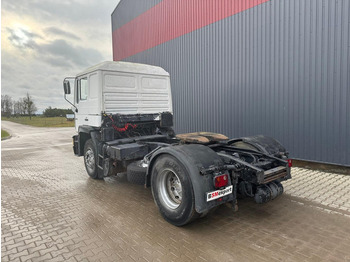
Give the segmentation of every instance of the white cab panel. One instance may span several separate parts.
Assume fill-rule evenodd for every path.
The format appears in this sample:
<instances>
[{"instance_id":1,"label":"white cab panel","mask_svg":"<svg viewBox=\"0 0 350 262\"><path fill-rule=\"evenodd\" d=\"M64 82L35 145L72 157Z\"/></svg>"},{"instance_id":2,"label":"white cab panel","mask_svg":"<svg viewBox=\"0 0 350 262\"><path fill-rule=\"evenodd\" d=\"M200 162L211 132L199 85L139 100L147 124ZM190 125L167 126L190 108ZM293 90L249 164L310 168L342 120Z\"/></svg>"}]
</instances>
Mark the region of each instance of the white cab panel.
<instances>
[{"instance_id":1,"label":"white cab panel","mask_svg":"<svg viewBox=\"0 0 350 262\"><path fill-rule=\"evenodd\" d=\"M101 127L102 113L113 114L135 114L158 113L167 111L172 113L172 104L170 82L169 74L163 69L159 67L149 65L123 62L104 62L93 67L89 68L83 72L77 75L75 86L75 97L74 101L79 113L75 113L76 123L75 124L77 131L80 126L86 125L96 127Z\"/></svg>"},{"instance_id":2,"label":"white cab panel","mask_svg":"<svg viewBox=\"0 0 350 262\"><path fill-rule=\"evenodd\" d=\"M151 113L157 113L167 111L172 112L172 106L170 84L169 76L146 75L140 74L131 74L116 72L103 72L104 86L103 94L104 102L104 111L108 113L134 114Z\"/></svg>"}]
</instances>

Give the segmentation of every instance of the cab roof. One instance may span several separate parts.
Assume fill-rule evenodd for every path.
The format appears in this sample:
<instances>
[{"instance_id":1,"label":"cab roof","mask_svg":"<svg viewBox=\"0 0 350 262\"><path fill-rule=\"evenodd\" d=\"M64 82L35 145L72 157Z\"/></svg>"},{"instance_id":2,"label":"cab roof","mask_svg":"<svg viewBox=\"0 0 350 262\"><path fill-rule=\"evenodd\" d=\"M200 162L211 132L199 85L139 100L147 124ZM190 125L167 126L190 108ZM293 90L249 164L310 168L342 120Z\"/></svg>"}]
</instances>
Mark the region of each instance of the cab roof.
<instances>
[{"instance_id":1,"label":"cab roof","mask_svg":"<svg viewBox=\"0 0 350 262\"><path fill-rule=\"evenodd\" d=\"M80 76L96 71L106 71L121 72L132 73L147 74L154 75L169 76L169 73L164 70L163 68L156 66L144 64L127 62L117 61L106 61L91 67L78 74L77 77Z\"/></svg>"}]
</instances>

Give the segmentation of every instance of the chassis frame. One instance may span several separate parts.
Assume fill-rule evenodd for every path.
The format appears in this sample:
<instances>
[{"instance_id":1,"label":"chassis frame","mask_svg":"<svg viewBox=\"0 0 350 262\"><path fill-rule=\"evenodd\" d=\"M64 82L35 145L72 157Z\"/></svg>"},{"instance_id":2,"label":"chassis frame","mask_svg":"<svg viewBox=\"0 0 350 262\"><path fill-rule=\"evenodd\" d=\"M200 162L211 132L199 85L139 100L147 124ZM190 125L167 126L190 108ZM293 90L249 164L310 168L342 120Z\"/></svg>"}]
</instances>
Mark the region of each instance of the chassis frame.
<instances>
[{"instance_id":1,"label":"chassis frame","mask_svg":"<svg viewBox=\"0 0 350 262\"><path fill-rule=\"evenodd\" d=\"M83 155L84 143L91 137L97 150L97 168L98 176L102 178L116 173L126 171L129 164L138 161L145 171L144 187L151 187L152 170L160 155L170 155L180 161L185 167L190 175L195 198L195 210L200 214L206 214L211 209L224 203L230 203L235 210L237 209L237 197L254 197L257 203L263 203L272 200L283 192L283 188L280 182L291 178L291 172L288 157L288 153L280 143L274 139L263 136L246 137L235 139L229 139L220 141L210 140L204 143L200 141L190 142L177 138L171 128L172 124L172 115L166 112L160 114L124 115L106 116L102 128L94 128L87 126L80 126L78 135L73 136L73 145L74 153L79 156ZM233 186L232 194L223 197L209 202L205 199L206 194L216 189L213 184L213 178L224 173L229 174L229 182L227 186ZM156 134L152 134L127 137L115 137L116 130L126 131L129 125L136 125L142 123L154 123L158 130ZM246 148L237 145L246 144Z\"/></svg>"}]
</instances>

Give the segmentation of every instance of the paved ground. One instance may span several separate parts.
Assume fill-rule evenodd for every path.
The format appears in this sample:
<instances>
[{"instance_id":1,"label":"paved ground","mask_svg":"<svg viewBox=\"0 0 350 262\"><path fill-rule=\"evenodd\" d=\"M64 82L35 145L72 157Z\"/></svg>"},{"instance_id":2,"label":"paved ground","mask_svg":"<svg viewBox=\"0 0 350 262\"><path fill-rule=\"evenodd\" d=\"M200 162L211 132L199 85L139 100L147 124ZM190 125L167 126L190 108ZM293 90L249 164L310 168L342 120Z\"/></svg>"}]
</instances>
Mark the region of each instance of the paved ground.
<instances>
[{"instance_id":1,"label":"paved ground","mask_svg":"<svg viewBox=\"0 0 350 262\"><path fill-rule=\"evenodd\" d=\"M323 261L350 261L350 176L336 175L297 168L293 169L294 180L284 183L286 193L268 204L258 205L249 199L239 201L239 212L233 213L225 206L221 207L214 213L183 228L174 227L163 220L154 204L150 190L138 186L120 182L112 177L99 182L88 178L84 168L82 158L73 157L71 138L75 131L71 128L35 128L2 121L3 127L10 131L13 137L2 142L2 199L1 212L2 232L1 253L2 261Z\"/></svg>"}]
</instances>

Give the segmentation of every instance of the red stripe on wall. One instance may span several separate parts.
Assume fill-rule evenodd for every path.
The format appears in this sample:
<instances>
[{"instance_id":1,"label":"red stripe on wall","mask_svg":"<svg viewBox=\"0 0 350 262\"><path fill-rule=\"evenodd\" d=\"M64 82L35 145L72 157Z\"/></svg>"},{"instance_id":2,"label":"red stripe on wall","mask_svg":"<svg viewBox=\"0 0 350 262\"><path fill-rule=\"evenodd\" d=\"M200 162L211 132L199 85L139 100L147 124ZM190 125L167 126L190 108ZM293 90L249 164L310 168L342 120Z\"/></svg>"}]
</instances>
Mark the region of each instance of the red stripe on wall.
<instances>
[{"instance_id":1,"label":"red stripe on wall","mask_svg":"<svg viewBox=\"0 0 350 262\"><path fill-rule=\"evenodd\" d=\"M118 61L183 35L248 9L270 0L165 0L160 3L121 27L117 29L113 32L113 57L114 61Z\"/></svg>"}]
</instances>

